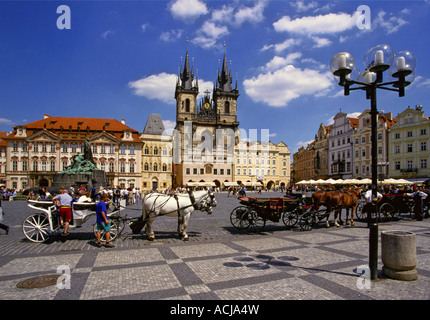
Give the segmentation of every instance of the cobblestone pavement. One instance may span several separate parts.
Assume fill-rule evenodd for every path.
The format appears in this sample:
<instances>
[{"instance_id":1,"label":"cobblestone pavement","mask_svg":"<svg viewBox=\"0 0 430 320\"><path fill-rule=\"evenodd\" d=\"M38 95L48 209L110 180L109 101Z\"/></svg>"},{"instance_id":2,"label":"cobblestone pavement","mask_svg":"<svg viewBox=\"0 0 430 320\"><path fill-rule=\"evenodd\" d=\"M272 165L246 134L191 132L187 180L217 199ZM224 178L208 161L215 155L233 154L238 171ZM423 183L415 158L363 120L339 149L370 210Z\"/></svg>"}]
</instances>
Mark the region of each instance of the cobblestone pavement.
<instances>
[{"instance_id":1,"label":"cobblestone pavement","mask_svg":"<svg viewBox=\"0 0 430 320\"><path fill-rule=\"evenodd\" d=\"M5 221L11 228L8 236L0 229L0 300L61 300L65 299L82 300L102 299L189 300L395 300L411 299L420 300L430 300L430 219L415 221L404 215L400 221L379 224L379 231L390 230L410 231L416 233L419 280L407 282L381 278L372 282L370 288L363 288L362 274L356 269L368 263L369 231L364 222L356 221L355 227L345 226L327 228L321 223L309 232L286 228L282 222L274 223L268 222L264 231L259 234L245 234L233 228L229 219L231 210L240 203L236 199L219 192L216 196L218 204L212 215L196 211L191 218L188 229L191 240L184 242L176 236L176 219L165 217L156 218L153 226L157 240L149 242L142 232L137 235L129 234L115 242L115 248L96 248L92 228L93 220L81 228L71 231L68 239L64 243L58 236L54 236L46 243L32 243L25 239L21 230L21 224L24 218L34 211L24 201L2 202L5 213ZM52 274L62 274L70 285L70 289L55 285L36 289L22 289L17 287L18 283L29 278ZM138 204L126 208L127 215L139 216ZM279 196L277 192L261 196ZM379 258L378 269L382 270L382 263Z\"/></svg>"}]
</instances>

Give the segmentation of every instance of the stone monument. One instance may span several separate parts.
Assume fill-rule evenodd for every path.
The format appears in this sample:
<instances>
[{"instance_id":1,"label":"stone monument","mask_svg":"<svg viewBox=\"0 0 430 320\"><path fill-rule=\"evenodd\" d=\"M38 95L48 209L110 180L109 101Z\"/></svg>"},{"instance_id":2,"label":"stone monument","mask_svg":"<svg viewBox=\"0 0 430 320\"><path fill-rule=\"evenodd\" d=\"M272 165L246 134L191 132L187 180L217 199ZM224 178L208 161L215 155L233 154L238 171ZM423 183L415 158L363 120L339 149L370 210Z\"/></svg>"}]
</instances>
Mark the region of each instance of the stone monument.
<instances>
[{"instance_id":1,"label":"stone monument","mask_svg":"<svg viewBox=\"0 0 430 320\"><path fill-rule=\"evenodd\" d=\"M52 186L55 187L73 187L76 189L82 184L88 191L92 186L98 187L102 186L107 187L107 177L105 171L98 169L94 162L89 141L86 138L84 145L84 153L73 156L71 164L62 171L54 175Z\"/></svg>"}]
</instances>

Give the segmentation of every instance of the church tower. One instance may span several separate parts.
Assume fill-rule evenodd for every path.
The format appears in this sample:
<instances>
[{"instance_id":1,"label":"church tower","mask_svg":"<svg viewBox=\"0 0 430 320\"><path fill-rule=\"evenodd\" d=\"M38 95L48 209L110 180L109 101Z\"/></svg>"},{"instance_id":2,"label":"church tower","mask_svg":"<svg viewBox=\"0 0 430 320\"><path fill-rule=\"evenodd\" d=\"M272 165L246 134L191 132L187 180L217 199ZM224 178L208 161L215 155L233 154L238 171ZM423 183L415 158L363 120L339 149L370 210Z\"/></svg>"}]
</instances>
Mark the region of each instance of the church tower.
<instances>
[{"instance_id":1,"label":"church tower","mask_svg":"<svg viewBox=\"0 0 430 320\"><path fill-rule=\"evenodd\" d=\"M237 86L237 79L234 90L232 87L232 79L231 70L228 69L226 54L224 54L222 69L218 71L218 75L217 79L216 84L213 91L213 100L216 106L218 117L218 122L222 124L229 124L237 128L238 124L237 119L237 100L239 96L239 92Z\"/></svg>"},{"instance_id":2,"label":"church tower","mask_svg":"<svg viewBox=\"0 0 430 320\"><path fill-rule=\"evenodd\" d=\"M176 122L191 121L195 120L197 100L197 95L199 94L198 83L198 79L194 80L194 72L193 67L190 67L189 57L187 49L186 53L184 66L181 65L181 69L178 76L175 93L176 107Z\"/></svg>"}]
</instances>

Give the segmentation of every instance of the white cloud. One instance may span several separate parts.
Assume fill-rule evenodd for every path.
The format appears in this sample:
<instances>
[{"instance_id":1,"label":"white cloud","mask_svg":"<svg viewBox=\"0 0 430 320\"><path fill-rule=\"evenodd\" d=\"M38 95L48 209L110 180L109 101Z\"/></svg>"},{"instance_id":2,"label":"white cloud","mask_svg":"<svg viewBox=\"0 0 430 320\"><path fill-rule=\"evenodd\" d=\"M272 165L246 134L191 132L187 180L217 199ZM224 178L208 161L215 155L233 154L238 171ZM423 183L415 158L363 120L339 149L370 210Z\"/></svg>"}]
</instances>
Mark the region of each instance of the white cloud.
<instances>
[{"instance_id":1,"label":"white cloud","mask_svg":"<svg viewBox=\"0 0 430 320\"><path fill-rule=\"evenodd\" d=\"M265 51L271 49L275 49L273 50L277 53L279 53L283 51L288 48L299 45L301 42L301 40L299 39L295 39L291 38L286 40L281 43L275 44L265 45L261 50L261 51Z\"/></svg>"},{"instance_id":2,"label":"white cloud","mask_svg":"<svg viewBox=\"0 0 430 320\"><path fill-rule=\"evenodd\" d=\"M177 75L164 73L153 75L135 81L131 81L127 84L133 91L133 93L139 96L144 96L149 99L154 99L162 101L171 104L175 102L174 98L174 90L176 83Z\"/></svg>"},{"instance_id":3,"label":"white cloud","mask_svg":"<svg viewBox=\"0 0 430 320\"><path fill-rule=\"evenodd\" d=\"M329 39L325 38L321 38L316 36L313 36L312 39L315 43L315 46L313 47L320 48L330 45L332 43Z\"/></svg>"},{"instance_id":4,"label":"white cloud","mask_svg":"<svg viewBox=\"0 0 430 320\"><path fill-rule=\"evenodd\" d=\"M245 22L256 23L260 22L264 19L263 12L264 9L266 5L266 1L258 1L254 7L242 7L236 12L234 16L236 25L240 25Z\"/></svg>"},{"instance_id":5,"label":"white cloud","mask_svg":"<svg viewBox=\"0 0 430 320\"><path fill-rule=\"evenodd\" d=\"M421 88L425 87L426 88L430 88L430 79L425 79L421 76L417 76L415 79L414 83L415 83L417 87Z\"/></svg>"},{"instance_id":6,"label":"white cloud","mask_svg":"<svg viewBox=\"0 0 430 320\"><path fill-rule=\"evenodd\" d=\"M164 72L162 73L156 74L145 77L135 81L129 81L128 86L133 90L133 94L145 97L152 100L158 100L168 104L175 104L174 93L178 76L174 74L169 74ZM199 100L203 96L203 92L207 90L211 91L213 88L213 83L209 81L205 81L201 79L198 79L199 89L201 93L198 97Z\"/></svg>"},{"instance_id":7,"label":"white cloud","mask_svg":"<svg viewBox=\"0 0 430 320\"><path fill-rule=\"evenodd\" d=\"M110 30L106 30L108 31L103 32L101 35L102 38L107 39L107 38L111 33L112 35L112 31Z\"/></svg>"},{"instance_id":8,"label":"white cloud","mask_svg":"<svg viewBox=\"0 0 430 320\"><path fill-rule=\"evenodd\" d=\"M0 125L12 125L13 123L13 121L5 118L0 118Z\"/></svg>"},{"instance_id":9,"label":"white cloud","mask_svg":"<svg viewBox=\"0 0 430 320\"><path fill-rule=\"evenodd\" d=\"M217 42L217 40L229 34L228 28L225 26L218 27L214 22L206 21L198 32L198 35L193 39L193 43L204 48L209 48L214 46Z\"/></svg>"},{"instance_id":10,"label":"white cloud","mask_svg":"<svg viewBox=\"0 0 430 320\"><path fill-rule=\"evenodd\" d=\"M169 9L173 17L185 20L190 19L192 20L197 18L208 13L208 10L206 4L200 0L176 0L169 4Z\"/></svg>"},{"instance_id":11,"label":"white cloud","mask_svg":"<svg viewBox=\"0 0 430 320\"><path fill-rule=\"evenodd\" d=\"M352 15L344 13L331 13L324 15L302 17L292 20L289 16L285 16L272 24L277 32L285 32L283 31L299 34L330 34L345 31L356 27L357 15L359 14L356 12Z\"/></svg>"},{"instance_id":12,"label":"white cloud","mask_svg":"<svg viewBox=\"0 0 430 320\"><path fill-rule=\"evenodd\" d=\"M293 65L287 65L273 72L262 73L253 78L244 80L243 84L245 89L246 94L250 96L254 102L263 102L274 107L286 107L290 101L304 95L316 95L328 89L332 84L332 77L330 72L321 73L315 70L295 68Z\"/></svg>"},{"instance_id":13,"label":"white cloud","mask_svg":"<svg viewBox=\"0 0 430 320\"><path fill-rule=\"evenodd\" d=\"M298 1L290 3L291 6L295 8L298 12L302 12L317 8L318 5L317 2L313 1L306 4L302 0L298 0Z\"/></svg>"},{"instance_id":14,"label":"white cloud","mask_svg":"<svg viewBox=\"0 0 430 320\"><path fill-rule=\"evenodd\" d=\"M160 37L160 41L161 40L165 42L170 42L175 41L181 37L183 33L184 32L180 29L175 29L161 33Z\"/></svg>"},{"instance_id":15,"label":"white cloud","mask_svg":"<svg viewBox=\"0 0 430 320\"><path fill-rule=\"evenodd\" d=\"M283 57L276 56L263 67L259 68L263 70L274 71L278 69L293 63L295 61L303 55L299 52L295 52L295 53L288 54L285 58Z\"/></svg>"},{"instance_id":16,"label":"white cloud","mask_svg":"<svg viewBox=\"0 0 430 320\"><path fill-rule=\"evenodd\" d=\"M150 24L145 24L145 23L141 25L141 31L144 32L145 32L149 25Z\"/></svg>"},{"instance_id":17,"label":"white cloud","mask_svg":"<svg viewBox=\"0 0 430 320\"><path fill-rule=\"evenodd\" d=\"M384 11L380 11L377 16L372 23L372 30L373 30L379 26L383 28L387 34L390 34L398 31L403 25L407 24L407 21L400 17L396 16L392 14L388 14Z\"/></svg>"}]
</instances>

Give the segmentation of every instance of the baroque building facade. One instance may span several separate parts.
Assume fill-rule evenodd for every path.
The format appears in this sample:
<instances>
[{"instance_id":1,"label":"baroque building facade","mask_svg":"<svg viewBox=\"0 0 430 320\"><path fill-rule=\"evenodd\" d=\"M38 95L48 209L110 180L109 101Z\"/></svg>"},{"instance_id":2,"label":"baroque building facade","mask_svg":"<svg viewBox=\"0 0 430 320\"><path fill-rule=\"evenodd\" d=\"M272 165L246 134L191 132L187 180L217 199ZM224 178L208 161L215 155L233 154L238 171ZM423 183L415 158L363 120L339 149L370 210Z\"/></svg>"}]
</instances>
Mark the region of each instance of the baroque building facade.
<instances>
[{"instance_id":1,"label":"baroque building facade","mask_svg":"<svg viewBox=\"0 0 430 320\"><path fill-rule=\"evenodd\" d=\"M390 145L388 149L389 161L388 173L390 177L395 178L411 179L422 178L430 178L430 121L429 117L425 116L421 106L419 105L414 108L409 107L397 116L397 122L391 128L388 135L390 141Z\"/></svg>"},{"instance_id":2,"label":"baroque building facade","mask_svg":"<svg viewBox=\"0 0 430 320\"><path fill-rule=\"evenodd\" d=\"M142 183L141 188L143 191L156 190L162 191L172 187L172 181L173 177L172 172L172 157L171 148L172 136L167 134L160 115L158 114L150 114L146 123L144 130L140 136L140 138L144 144L142 154L141 164L142 172Z\"/></svg>"},{"instance_id":3,"label":"baroque building facade","mask_svg":"<svg viewBox=\"0 0 430 320\"><path fill-rule=\"evenodd\" d=\"M28 124L15 126L12 132L5 137L6 145L6 165L5 172L6 188L21 189L43 186L51 186L54 174L63 170L71 163L73 156L82 153L86 138L90 142L94 160L98 168L106 172L109 186L116 187L132 188L141 185L141 152L143 144L137 131L125 125L125 120L88 118L53 117L45 114L43 119Z\"/></svg>"}]
</instances>

